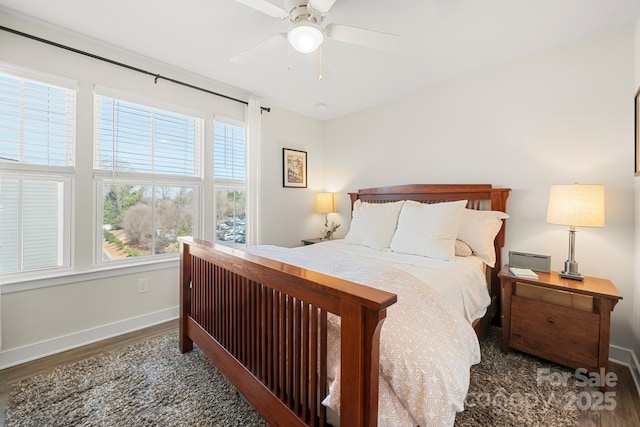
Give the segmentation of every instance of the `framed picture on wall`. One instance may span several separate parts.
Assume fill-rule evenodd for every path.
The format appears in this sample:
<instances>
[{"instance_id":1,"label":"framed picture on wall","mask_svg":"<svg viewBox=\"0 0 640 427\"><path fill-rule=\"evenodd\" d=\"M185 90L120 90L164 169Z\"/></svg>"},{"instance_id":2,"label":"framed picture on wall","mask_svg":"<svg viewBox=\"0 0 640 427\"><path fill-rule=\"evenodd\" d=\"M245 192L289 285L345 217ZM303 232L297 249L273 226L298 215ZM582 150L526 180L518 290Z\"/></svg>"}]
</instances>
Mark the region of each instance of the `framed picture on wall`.
<instances>
[{"instance_id":1,"label":"framed picture on wall","mask_svg":"<svg viewBox=\"0 0 640 427\"><path fill-rule=\"evenodd\" d=\"M640 92L640 87L635 95L635 106L634 110L635 124L635 149L634 153L635 157L635 175L640 177L640 98L639 100Z\"/></svg>"},{"instance_id":2,"label":"framed picture on wall","mask_svg":"<svg viewBox=\"0 0 640 427\"><path fill-rule=\"evenodd\" d=\"M294 149L283 148L283 187L306 188L307 186L307 153L304 151L292 150Z\"/></svg>"}]
</instances>

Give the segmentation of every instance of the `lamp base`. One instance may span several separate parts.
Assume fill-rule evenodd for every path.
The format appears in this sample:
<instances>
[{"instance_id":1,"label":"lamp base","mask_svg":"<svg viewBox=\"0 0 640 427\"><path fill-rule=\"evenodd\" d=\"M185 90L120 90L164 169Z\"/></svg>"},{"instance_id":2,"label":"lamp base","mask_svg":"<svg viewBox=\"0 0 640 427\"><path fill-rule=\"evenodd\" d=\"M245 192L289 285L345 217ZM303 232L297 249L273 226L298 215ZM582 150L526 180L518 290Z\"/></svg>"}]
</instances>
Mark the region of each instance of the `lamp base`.
<instances>
[{"instance_id":1,"label":"lamp base","mask_svg":"<svg viewBox=\"0 0 640 427\"><path fill-rule=\"evenodd\" d=\"M573 258L573 245L570 245L570 257L564 264L564 270L559 273L559 277L582 281L585 279L578 271L578 264Z\"/></svg>"},{"instance_id":2,"label":"lamp base","mask_svg":"<svg viewBox=\"0 0 640 427\"><path fill-rule=\"evenodd\" d=\"M559 277L564 278L575 280L584 281L584 276L583 276L579 273L572 273L563 271L558 273Z\"/></svg>"}]
</instances>

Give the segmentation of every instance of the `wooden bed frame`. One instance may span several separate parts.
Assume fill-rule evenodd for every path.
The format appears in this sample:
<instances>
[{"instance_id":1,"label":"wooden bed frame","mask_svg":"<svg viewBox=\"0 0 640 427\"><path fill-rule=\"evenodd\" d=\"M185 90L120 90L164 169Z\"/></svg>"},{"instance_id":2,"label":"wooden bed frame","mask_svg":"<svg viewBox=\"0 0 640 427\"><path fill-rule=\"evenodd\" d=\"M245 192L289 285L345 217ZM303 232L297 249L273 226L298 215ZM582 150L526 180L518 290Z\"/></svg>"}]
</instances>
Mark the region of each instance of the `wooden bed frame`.
<instances>
[{"instance_id":1,"label":"wooden bed frame","mask_svg":"<svg viewBox=\"0 0 640 427\"><path fill-rule=\"evenodd\" d=\"M327 394L327 312L341 317L341 346L351 351L341 353L341 400L340 425L345 426L376 426L378 413L379 349L380 332L387 308L398 300L394 294L239 251L194 238L181 238L180 287L180 352L192 351L194 343L204 352L237 389L242 396L273 426L326 426L326 408L320 403ZM467 207L474 209L505 211L509 189L495 189L490 185L409 185L366 189L350 194L352 205L357 200L380 203L402 200L415 200L425 203L434 203L456 200L469 200ZM473 325L479 337L499 311L499 281L497 277L504 240L504 225L495 240L496 266L490 273L492 303L485 316Z\"/></svg>"}]
</instances>

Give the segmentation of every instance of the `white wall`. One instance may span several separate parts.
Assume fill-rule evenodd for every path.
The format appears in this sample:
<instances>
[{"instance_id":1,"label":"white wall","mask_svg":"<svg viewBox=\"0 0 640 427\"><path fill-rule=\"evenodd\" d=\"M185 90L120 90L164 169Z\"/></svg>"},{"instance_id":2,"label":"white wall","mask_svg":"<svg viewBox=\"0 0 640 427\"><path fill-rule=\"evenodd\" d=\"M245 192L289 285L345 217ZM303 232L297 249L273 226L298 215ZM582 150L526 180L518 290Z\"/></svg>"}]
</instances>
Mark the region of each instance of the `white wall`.
<instances>
[{"instance_id":1,"label":"white wall","mask_svg":"<svg viewBox=\"0 0 640 427\"><path fill-rule=\"evenodd\" d=\"M96 329L119 322L138 318L155 313L175 316L178 312L174 308L178 303L178 294L179 272L177 267L150 271L136 275L126 275L110 278L97 279L46 287L34 290L7 293L2 296L3 352L68 336L81 331ZM137 294L137 277L145 277L149 279L149 293ZM52 342L45 347L55 351L56 344ZM142 318L135 323L145 322Z\"/></svg>"},{"instance_id":2,"label":"white wall","mask_svg":"<svg viewBox=\"0 0 640 427\"><path fill-rule=\"evenodd\" d=\"M576 258L583 274L611 279L624 298L613 312L612 344L632 349L634 224L633 127L634 58L633 28L617 32L450 85L420 92L410 97L329 121L326 126L325 185L341 191L341 216L349 218L346 192L373 186L418 183L488 183L513 189L506 206L512 218L507 221L506 255L509 249L552 255L552 269L559 270L567 257L568 234L563 227L545 223L549 187L553 184L602 183L606 190L606 228L581 229L576 238ZM338 235L343 235L349 228L345 226Z\"/></svg>"},{"instance_id":3,"label":"white wall","mask_svg":"<svg viewBox=\"0 0 640 427\"><path fill-rule=\"evenodd\" d=\"M260 243L292 247L301 245L301 239L306 238L319 237L324 216L315 213L315 194L324 190L323 175L323 158L324 127L322 122L275 107L269 114L263 114L262 119L263 138L262 143L261 183L260 218L261 222ZM307 151L307 189L283 187L283 148Z\"/></svg>"},{"instance_id":4,"label":"white wall","mask_svg":"<svg viewBox=\"0 0 640 427\"><path fill-rule=\"evenodd\" d=\"M74 260L75 271L83 274L48 280L56 285L37 288L38 284L28 283L22 286L4 284L1 305L2 351L0 355L0 368L42 355L169 319L177 315L178 295L178 261L144 269L118 269L95 274L92 262L94 208L93 203L92 162L93 120L93 86L99 85L189 107L203 112L210 123L215 114L238 120L244 120L245 105L179 86L161 80L155 85L154 78L5 32L0 33L0 61L75 79L78 83L77 170L75 203ZM322 188L322 144L323 132L321 123L272 106L272 113L264 113L262 160L260 164L263 220L260 225L263 242L294 246L320 226L312 222L313 191ZM247 99L248 94L204 78L173 69L110 47L0 12L0 20L5 26L64 44L241 99ZM309 189L282 189L282 147L306 150L309 155ZM213 239L213 197L205 197L204 238ZM149 278L149 293L137 294L137 279ZM212 141L211 125L205 127L205 141ZM205 157L211 158L211 144L205 144ZM210 167L204 170L208 177L211 173Z\"/></svg>"}]
</instances>

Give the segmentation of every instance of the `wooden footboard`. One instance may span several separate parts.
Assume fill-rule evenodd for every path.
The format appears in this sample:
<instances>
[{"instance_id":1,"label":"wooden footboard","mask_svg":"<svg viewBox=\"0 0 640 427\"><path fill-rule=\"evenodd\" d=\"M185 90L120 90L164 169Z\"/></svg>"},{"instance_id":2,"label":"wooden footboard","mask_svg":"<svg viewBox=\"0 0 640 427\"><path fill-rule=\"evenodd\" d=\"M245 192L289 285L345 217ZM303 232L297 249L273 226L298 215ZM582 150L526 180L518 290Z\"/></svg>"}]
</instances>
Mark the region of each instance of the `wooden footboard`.
<instances>
[{"instance_id":1,"label":"wooden footboard","mask_svg":"<svg viewBox=\"0 0 640 427\"><path fill-rule=\"evenodd\" d=\"M376 426L378 410L378 375L380 330L388 307L396 302L396 295L390 293L260 257L192 238L180 238L181 249L180 320L180 349L183 353L192 350L194 343L206 354L246 399L273 426L326 425L326 409L321 403L327 393L327 314L332 313L341 318L341 347L349 351L341 351L341 404L340 421L342 426Z\"/></svg>"}]
</instances>

